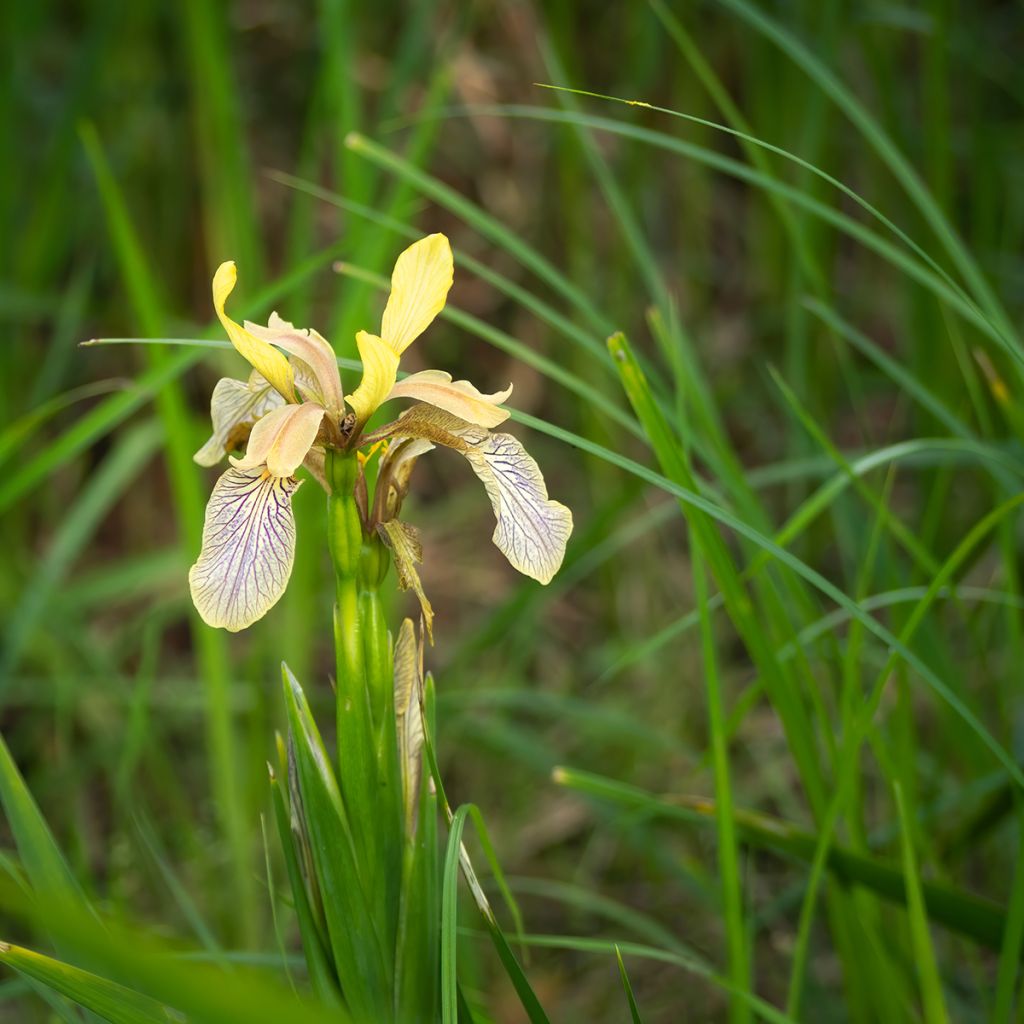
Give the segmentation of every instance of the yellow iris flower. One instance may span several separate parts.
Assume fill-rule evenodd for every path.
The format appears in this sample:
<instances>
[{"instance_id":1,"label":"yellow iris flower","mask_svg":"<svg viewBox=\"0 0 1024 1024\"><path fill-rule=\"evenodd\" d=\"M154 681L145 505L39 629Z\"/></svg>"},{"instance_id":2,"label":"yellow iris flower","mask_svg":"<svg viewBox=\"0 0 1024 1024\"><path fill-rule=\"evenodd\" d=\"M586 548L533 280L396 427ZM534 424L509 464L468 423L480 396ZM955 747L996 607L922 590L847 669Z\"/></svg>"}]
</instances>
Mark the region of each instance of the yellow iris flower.
<instances>
[{"instance_id":1,"label":"yellow iris flower","mask_svg":"<svg viewBox=\"0 0 1024 1024\"><path fill-rule=\"evenodd\" d=\"M497 522L493 539L514 567L546 584L561 563L573 522L568 508L549 499L538 467L513 436L489 432L510 415L501 407L513 389L485 395L467 381L455 381L444 371L427 370L396 380L401 355L443 310L453 279L453 256L447 237L434 233L410 245L396 260L379 336L360 330L356 339L364 368L357 390L345 397L333 348L316 330L299 330L273 313L267 326L233 321L224 308L237 279L232 261L218 267L212 286L214 308L233 346L253 367L248 381L223 378L214 389L211 405L213 435L194 457L203 466L213 466L248 438L244 457L230 457L231 466L217 481L208 504L201 552L189 575L193 601L206 623L237 632L265 614L284 592L294 559L295 531L290 499L300 483L294 475L302 465L325 485L323 469L326 448L350 449L392 438L394 442L382 460L377 496L364 527L370 535L376 530L400 560L395 518L415 459L438 443L464 453L487 490ZM382 404L398 397L418 402L392 424L366 435L363 426Z\"/></svg>"}]
</instances>

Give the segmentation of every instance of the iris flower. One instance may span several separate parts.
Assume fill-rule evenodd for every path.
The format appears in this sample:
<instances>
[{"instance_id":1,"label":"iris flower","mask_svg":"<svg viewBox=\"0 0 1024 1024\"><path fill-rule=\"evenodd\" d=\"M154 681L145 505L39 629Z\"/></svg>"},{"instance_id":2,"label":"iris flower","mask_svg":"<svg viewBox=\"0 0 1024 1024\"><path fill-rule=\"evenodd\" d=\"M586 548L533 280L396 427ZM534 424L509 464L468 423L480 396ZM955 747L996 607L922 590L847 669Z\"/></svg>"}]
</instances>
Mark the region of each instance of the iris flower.
<instances>
[{"instance_id":1,"label":"iris flower","mask_svg":"<svg viewBox=\"0 0 1024 1024\"><path fill-rule=\"evenodd\" d=\"M502 406L513 389L485 395L467 381L454 381L446 371L427 370L396 379L401 355L442 311L453 280L453 254L446 236L435 233L412 244L396 260L379 336L360 330L356 339L364 371L357 390L345 396L331 344L313 329L298 329L273 312L266 327L246 321L240 326L224 310L237 278L233 261L219 266L212 284L214 308L232 344L253 368L247 380L221 379L214 388L211 405L213 435L194 457L201 466L213 466L229 455L231 465L216 482L207 507L201 552L189 575L192 598L202 618L210 625L238 632L263 616L284 593L294 560L295 526L291 500L301 481L294 475L303 466L326 488L324 461L327 448L351 451L370 446L383 452L374 499L362 498L360 508L367 537L378 536L392 550L402 587L415 586L429 622L429 609L414 571L420 548L414 530L397 518L416 458L440 444L464 454L487 491L497 523L492 540L518 571L547 584L560 566L573 523L569 508L549 498L539 467L511 434L491 432L510 415ZM398 397L416 402L395 421L367 434L364 425L382 404ZM229 454L247 442L242 458Z\"/></svg>"}]
</instances>

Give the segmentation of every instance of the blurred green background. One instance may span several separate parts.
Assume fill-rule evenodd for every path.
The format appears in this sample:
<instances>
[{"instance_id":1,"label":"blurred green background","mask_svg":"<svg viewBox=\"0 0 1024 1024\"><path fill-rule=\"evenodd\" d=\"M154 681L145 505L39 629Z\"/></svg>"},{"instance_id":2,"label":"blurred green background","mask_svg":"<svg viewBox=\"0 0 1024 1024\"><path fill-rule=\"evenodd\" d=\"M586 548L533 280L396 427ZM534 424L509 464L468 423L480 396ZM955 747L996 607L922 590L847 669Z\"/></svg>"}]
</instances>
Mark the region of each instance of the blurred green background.
<instances>
[{"instance_id":1,"label":"blurred green background","mask_svg":"<svg viewBox=\"0 0 1024 1024\"><path fill-rule=\"evenodd\" d=\"M329 709L331 578L318 534L324 500L312 484L298 493L299 545L293 585L267 619L239 637L208 631L192 614L185 582L212 477L190 461L207 434L210 387L241 364L231 351L170 345L77 346L89 338L212 338L209 278L224 258L239 264L236 317L279 313L330 337L340 356L354 358L354 331L376 325L383 296L361 271L386 274L412 229L447 232L457 251L451 313L411 350L406 370L439 365L491 392L514 382L513 407L601 446L597 454L524 425L514 426L577 521L565 568L548 589L518 578L489 544L490 513L463 461L440 454L420 466L409 515L424 533L424 584L434 606L442 768L450 798L480 805L531 932L541 936L527 972L553 1020L623 1021L628 1013L611 947L576 939L620 941L645 1021L740 1020L744 1012L691 956L804 1021L1011 1020L1024 913L1019 776L1022 637L1018 495L1023 474L1019 322L1024 296L1024 8L1015 3L709 3L155 2L8 0L0 14L0 224L1 732L83 887L112 912L217 955L247 957L280 971L271 903L289 953L299 950L285 893L268 891L264 851L284 887L275 839L265 843L266 763L282 720L277 672L282 659ZM909 646L911 662L810 580L734 530L719 531L753 602L746 619L722 612L671 491L600 454L606 450L658 469L603 344L621 329L641 354L679 455L689 452L707 498L765 537L795 523L779 543ZM885 686L836 818L835 839L863 860L833 873L800 927L813 856L853 727L880 672ZM467 939L483 1020L524 1019L491 954ZM43 1021L54 1012L13 975L0 977L0 1020ZM722 818L684 799L724 795L714 752L729 752L733 857L721 853ZM904 899L900 871L955 895L947 919ZM537 82L570 85L728 125L740 135L650 109L544 90ZM0 867L17 878L19 854L0 819ZM551 775L559 764L617 781L623 789ZM801 831L803 847L754 820L757 811ZM46 946L11 916L0 937ZM888 894L869 866L895 873Z\"/></svg>"}]
</instances>

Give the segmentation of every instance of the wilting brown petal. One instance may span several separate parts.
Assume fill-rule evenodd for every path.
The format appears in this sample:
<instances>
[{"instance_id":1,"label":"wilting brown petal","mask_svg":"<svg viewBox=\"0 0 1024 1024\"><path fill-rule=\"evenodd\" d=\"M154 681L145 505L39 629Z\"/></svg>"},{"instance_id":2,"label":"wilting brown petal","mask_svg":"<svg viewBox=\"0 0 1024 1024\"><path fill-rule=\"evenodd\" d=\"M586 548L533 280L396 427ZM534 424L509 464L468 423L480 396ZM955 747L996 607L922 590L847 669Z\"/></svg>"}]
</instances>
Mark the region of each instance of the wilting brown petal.
<instances>
[{"instance_id":1,"label":"wilting brown petal","mask_svg":"<svg viewBox=\"0 0 1024 1024\"><path fill-rule=\"evenodd\" d=\"M428 636L433 644L432 627L433 611L423 589L416 566L422 561L422 547L417 531L413 526L396 519L378 523L377 531L392 554L400 587L403 591L411 589L417 594Z\"/></svg>"}]
</instances>

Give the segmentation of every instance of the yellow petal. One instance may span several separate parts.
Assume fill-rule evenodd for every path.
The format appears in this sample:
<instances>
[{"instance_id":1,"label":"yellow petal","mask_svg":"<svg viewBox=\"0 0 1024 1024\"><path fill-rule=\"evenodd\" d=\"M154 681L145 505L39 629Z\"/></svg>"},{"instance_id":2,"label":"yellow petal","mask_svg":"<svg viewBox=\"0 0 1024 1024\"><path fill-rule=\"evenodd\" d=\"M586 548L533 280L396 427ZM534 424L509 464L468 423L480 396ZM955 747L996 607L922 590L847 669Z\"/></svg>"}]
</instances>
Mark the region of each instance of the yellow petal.
<instances>
[{"instance_id":1,"label":"yellow petal","mask_svg":"<svg viewBox=\"0 0 1024 1024\"><path fill-rule=\"evenodd\" d=\"M391 281L391 291L382 319L381 338L399 355L421 334L443 308L453 280L453 258L448 238L442 234L432 234L416 242L401 253L396 262Z\"/></svg>"},{"instance_id":2,"label":"yellow petal","mask_svg":"<svg viewBox=\"0 0 1024 1024\"><path fill-rule=\"evenodd\" d=\"M490 428L497 426L509 417L509 411L497 408L511 396L512 384L504 391L492 394L482 394L469 380L453 381L449 373L438 370L426 370L408 376L394 386L387 398L409 398L421 401L442 409L470 423Z\"/></svg>"},{"instance_id":3,"label":"yellow petal","mask_svg":"<svg viewBox=\"0 0 1024 1024\"><path fill-rule=\"evenodd\" d=\"M273 477L290 477L302 463L314 442L324 416L324 410L313 402L299 405L284 405L266 414L253 428L244 458L230 460L237 469L246 470L264 466Z\"/></svg>"},{"instance_id":4,"label":"yellow petal","mask_svg":"<svg viewBox=\"0 0 1024 1024\"><path fill-rule=\"evenodd\" d=\"M264 340L257 338L229 317L225 311L225 302L234 288L237 278L235 263L229 260L219 266L214 276L212 286L213 301L217 315L236 350L274 387L290 402L297 401L294 386L292 369L285 356Z\"/></svg>"},{"instance_id":5,"label":"yellow petal","mask_svg":"<svg viewBox=\"0 0 1024 1024\"><path fill-rule=\"evenodd\" d=\"M356 337L358 350L363 366L363 374L359 387L346 398L361 424L385 401L395 382L400 356L379 338L361 330Z\"/></svg>"},{"instance_id":6,"label":"yellow petal","mask_svg":"<svg viewBox=\"0 0 1024 1024\"><path fill-rule=\"evenodd\" d=\"M190 590L196 609L207 624L234 632L244 628L263 616L277 602L286 587L294 559L295 530L291 499L300 482L293 479L272 477L258 470L241 471L232 467L217 480L207 507L200 556L189 572Z\"/></svg>"},{"instance_id":7,"label":"yellow petal","mask_svg":"<svg viewBox=\"0 0 1024 1024\"><path fill-rule=\"evenodd\" d=\"M298 329L275 312L270 315L267 328L245 320L243 328L257 338L277 346L293 357L293 367L296 377L295 383L305 397L323 406L336 423L344 413L343 392L335 353L329 342L313 329Z\"/></svg>"}]
</instances>

